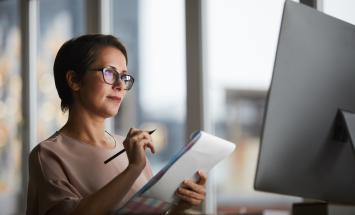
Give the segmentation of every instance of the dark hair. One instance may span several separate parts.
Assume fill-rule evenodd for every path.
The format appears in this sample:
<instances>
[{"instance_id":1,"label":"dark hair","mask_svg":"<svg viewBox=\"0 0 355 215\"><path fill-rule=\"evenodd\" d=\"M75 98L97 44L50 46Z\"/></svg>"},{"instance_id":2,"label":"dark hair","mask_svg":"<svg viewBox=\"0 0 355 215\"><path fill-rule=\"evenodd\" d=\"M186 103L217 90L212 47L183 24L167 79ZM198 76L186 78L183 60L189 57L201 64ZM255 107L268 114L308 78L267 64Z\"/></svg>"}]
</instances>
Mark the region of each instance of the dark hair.
<instances>
[{"instance_id":1,"label":"dark hair","mask_svg":"<svg viewBox=\"0 0 355 215\"><path fill-rule=\"evenodd\" d=\"M128 64L128 61L126 49L122 43L115 37L111 35L93 34L88 34L70 40L64 43L59 50L55 59L53 70L54 70L54 75L55 83L59 96L61 100L61 108L63 112L71 108L73 101L72 92L67 82L66 77L67 72L71 70L75 72L76 77L76 81L80 81L84 76L91 65L95 61L99 49L105 47L114 47L121 51L125 57Z\"/></svg>"}]
</instances>

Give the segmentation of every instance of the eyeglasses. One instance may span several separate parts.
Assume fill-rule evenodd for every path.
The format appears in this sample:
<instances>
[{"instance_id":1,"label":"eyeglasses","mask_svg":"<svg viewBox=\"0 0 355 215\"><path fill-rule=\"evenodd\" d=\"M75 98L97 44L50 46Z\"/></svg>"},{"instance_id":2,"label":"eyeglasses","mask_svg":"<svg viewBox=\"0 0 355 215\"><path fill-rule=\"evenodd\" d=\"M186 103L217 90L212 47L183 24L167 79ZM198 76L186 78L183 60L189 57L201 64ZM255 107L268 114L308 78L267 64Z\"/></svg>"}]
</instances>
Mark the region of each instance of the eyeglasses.
<instances>
[{"instance_id":1,"label":"eyeglasses","mask_svg":"<svg viewBox=\"0 0 355 215\"><path fill-rule=\"evenodd\" d=\"M109 67L104 67L106 68L98 69L97 70L97 71L101 71L104 80L106 84L112 85L116 83L120 80L123 81L125 91L126 90L130 90L132 87L134 82L134 78L130 75L123 73L124 74L119 73L116 69Z\"/></svg>"}]
</instances>

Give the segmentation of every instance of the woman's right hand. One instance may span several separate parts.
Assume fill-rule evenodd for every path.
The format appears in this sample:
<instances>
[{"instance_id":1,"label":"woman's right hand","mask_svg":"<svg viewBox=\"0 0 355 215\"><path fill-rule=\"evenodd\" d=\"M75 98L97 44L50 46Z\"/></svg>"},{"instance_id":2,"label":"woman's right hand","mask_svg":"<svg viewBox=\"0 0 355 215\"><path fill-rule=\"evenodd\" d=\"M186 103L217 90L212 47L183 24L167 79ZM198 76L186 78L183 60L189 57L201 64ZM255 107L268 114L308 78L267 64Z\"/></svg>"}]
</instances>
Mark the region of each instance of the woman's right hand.
<instances>
[{"instance_id":1,"label":"woman's right hand","mask_svg":"<svg viewBox=\"0 0 355 215\"><path fill-rule=\"evenodd\" d=\"M137 169L141 170L145 167L146 163L146 157L145 150L148 146L152 153L156 153L153 145L152 142L151 136L146 132L138 129L132 128L131 128L128 133L126 138L123 143L124 146L128 157L129 162L129 166L139 168Z\"/></svg>"}]
</instances>

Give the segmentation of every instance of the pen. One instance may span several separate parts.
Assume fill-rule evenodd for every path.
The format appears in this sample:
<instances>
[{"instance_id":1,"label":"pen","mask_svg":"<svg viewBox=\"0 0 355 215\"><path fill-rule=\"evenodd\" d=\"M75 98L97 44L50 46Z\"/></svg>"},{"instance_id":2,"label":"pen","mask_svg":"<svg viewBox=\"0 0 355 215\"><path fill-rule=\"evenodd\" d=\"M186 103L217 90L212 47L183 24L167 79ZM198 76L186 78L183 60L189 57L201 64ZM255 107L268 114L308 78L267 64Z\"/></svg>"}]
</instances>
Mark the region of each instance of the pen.
<instances>
[{"instance_id":1,"label":"pen","mask_svg":"<svg viewBox=\"0 0 355 215\"><path fill-rule=\"evenodd\" d=\"M125 149L123 149L121 150L117 153L112 156L103 162L106 164L111 161L111 160L115 158L124 152L125 152ZM150 135L154 133L156 129L153 130L149 131L148 130L148 134L150 134Z\"/></svg>"}]
</instances>

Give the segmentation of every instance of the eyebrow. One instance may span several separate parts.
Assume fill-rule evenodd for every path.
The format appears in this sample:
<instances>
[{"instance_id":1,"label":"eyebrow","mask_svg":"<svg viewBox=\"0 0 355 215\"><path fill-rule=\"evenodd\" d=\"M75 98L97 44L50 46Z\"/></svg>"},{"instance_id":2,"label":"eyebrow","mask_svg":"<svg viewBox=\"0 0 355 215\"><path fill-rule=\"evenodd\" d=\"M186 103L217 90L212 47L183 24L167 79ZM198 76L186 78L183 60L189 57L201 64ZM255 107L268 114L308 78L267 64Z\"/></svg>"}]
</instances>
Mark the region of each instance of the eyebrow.
<instances>
[{"instance_id":1,"label":"eyebrow","mask_svg":"<svg viewBox=\"0 0 355 215\"><path fill-rule=\"evenodd\" d=\"M110 68L114 68L112 69L119 70L114 66L108 65L104 67L108 68L106 67Z\"/></svg>"},{"instance_id":2,"label":"eyebrow","mask_svg":"<svg viewBox=\"0 0 355 215\"><path fill-rule=\"evenodd\" d=\"M114 66L108 65L107 67L115 69L117 71L119 70ZM126 70L122 70L121 73L127 74L129 72Z\"/></svg>"}]
</instances>

